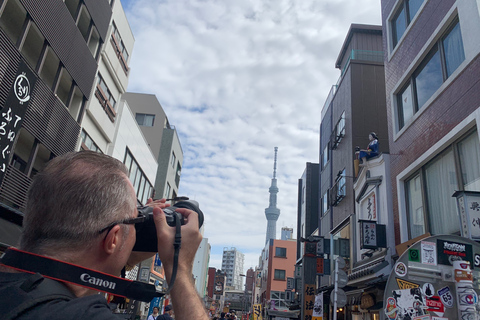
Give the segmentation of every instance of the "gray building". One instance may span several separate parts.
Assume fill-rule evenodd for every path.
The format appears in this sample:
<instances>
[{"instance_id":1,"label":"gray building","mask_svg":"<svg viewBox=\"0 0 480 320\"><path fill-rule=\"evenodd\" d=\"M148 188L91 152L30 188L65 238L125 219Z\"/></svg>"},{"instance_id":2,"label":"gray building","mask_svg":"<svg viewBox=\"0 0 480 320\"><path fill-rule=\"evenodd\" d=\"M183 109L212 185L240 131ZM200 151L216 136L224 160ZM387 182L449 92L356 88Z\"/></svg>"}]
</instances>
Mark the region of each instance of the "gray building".
<instances>
[{"instance_id":1,"label":"gray building","mask_svg":"<svg viewBox=\"0 0 480 320\"><path fill-rule=\"evenodd\" d=\"M158 169L154 186L155 190L155 198L173 198L178 195L178 191L183 160L183 153L178 135L174 126L170 125L167 117L161 105L155 95L127 92L121 97L127 101L130 108L135 115L136 120L141 129L143 134L158 162Z\"/></svg>"},{"instance_id":2,"label":"gray building","mask_svg":"<svg viewBox=\"0 0 480 320\"><path fill-rule=\"evenodd\" d=\"M319 235L331 239L334 250L331 262L336 255L341 253L347 260L347 266L350 267L352 223L351 219L355 212L355 196L353 190L353 184L355 176L355 169L354 165L355 155L354 151L356 146L364 148L369 144L368 133L374 131L379 138L379 152L388 152L388 128L386 119L385 94L385 85L382 42L382 28L378 26L352 24L341 49L335 67L341 70L341 77L332 89L322 111L322 120L320 128L320 190ZM331 284L330 276L322 276L320 286L327 286Z\"/></svg>"},{"instance_id":3,"label":"gray building","mask_svg":"<svg viewBox=\"0 0 480 320\"><path fill-rule=\"evenodd\" d=\"M222 271L225 272L227 278L225 285L232 287L236 290L242 290L242 279L240 275L243 274L244 264L244 254L239 251L235 248L227 249L229 248L223 248L222 267Z\"/></svg>"}]
</instances>

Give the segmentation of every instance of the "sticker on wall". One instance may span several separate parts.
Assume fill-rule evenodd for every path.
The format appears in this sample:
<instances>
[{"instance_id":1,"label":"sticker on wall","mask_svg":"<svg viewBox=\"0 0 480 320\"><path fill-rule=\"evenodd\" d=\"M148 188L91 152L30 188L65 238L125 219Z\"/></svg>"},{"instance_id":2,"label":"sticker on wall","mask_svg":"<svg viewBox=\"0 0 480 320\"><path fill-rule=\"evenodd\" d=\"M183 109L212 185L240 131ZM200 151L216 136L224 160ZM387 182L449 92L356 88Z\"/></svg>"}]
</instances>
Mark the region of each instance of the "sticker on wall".
<instances>
[{"instance_id":1,"label":"sticker on wall","mask_svg":"<svg viewBox=\"0 0 480 320\"><path fill-rule=\"evenodd\" d=\"M435 294L435 290L432 284L428 283L425 283L422 288L425 296L430 298L431 297Z\"/></svg>"},{"instance_id":2,"label":"sticker on wall","mask_svg":"<svg viewBox=\"0 0 480 320\"><path fill-rule=\"evenodd\" d=\"M402 279L396 278L396 279L399 289L405 289L418 288L419 286L420 285L409 281L407 281Z\"/></svg>"},{"instance_id":3,"label":"sticker on wall","mask_svg":"<svg viewBox=\"0 0 480 320\"><path fill-rule=\"evenodd\" d=\"M418 249L409 249L408 255L409 259L409 261L416 262L420 262L420 253Z\"/></svg>"},{"instance_id":4,"label":"sticker on wall","mask_svg":"<svg viewBox=\"0 0 480 320\"><path fill-rule=\"evenodd\" d=\"M407 266L402 262L397 262L394 269L395 270L395 274L400 277L404 277L407 273Z\"/></svg>"},{"instance_id":5,"label":"sticker on wall","mask_svg":"<svg viewBox=\"0 0 480 320\"><path fill-rule=\"evenodd\" d=\"M441 301L444 305L444 306L448 308L452 308L454 304L454 298L448 286L447 286L438 290L438 296L440 296Z\"/></svg>"},{"instance_id":6,"label":"sticker on wall","mask_svg":"<svg viewBox=\"0 0 480 320\"><path fill-rule=\"evenodd\" d=\"M426 300L427 311L431 312L435 312L437 315L442 316L444 315L445 309L444 305L443 305L439 296L430 296L432 297L427 297Z\"/></svg>"},{"instance_id":7,"label":"sticker on wall","mask_svg":"<svg viewBox=\"0 0 480 320\"><path fill-rule=\"evenodd\" d=\"M409 315L410 319L427 314L426 311L427 308L425 299L422 292L422 288L414 288L410 289L398 290L393 290L392 294L396 302L396 304L399 310L398 313L403 316L400 318L404 319L404 316Z\"/></svg>"},{"instance_id":8,"label":"sticker on wall","mask_svg":"<svg viewBox=\"0 0 480 320\"><path fill-rule=\"evenodd\" d=\"M385 314L388 318L393 320L396 319L397 315L398 307L397 309L396 301L393 297L389 297L387 300L387 304L385 310Z\"/></svg>"},{"instance_id":9,"label":"sticker on wall","mask_svg":"<svg viewBox=\"0 0 480 320\"><path fill-rule=\"evenodd\" d=\"M422 264L433 265L437 265L436 247L436 243L432 242L421 241L421 260Z\"/></svg>"}]
</instances>

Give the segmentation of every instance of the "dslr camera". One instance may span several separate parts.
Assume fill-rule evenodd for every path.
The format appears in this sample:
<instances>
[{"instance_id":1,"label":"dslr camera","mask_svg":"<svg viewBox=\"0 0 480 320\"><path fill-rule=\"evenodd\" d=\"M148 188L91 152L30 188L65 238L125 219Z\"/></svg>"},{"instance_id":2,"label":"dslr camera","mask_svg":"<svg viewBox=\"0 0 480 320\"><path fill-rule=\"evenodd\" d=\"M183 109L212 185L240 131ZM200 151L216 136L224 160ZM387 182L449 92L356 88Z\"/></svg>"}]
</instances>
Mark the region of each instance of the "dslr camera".
<instances>
[{"instance_id":1,"label":"dslr camera","mask_svg":"<svg viewBox=\"0 0 480 320\"><path fill-rule=\"evenodd\" d=\"M158 252L157 243L158 242L157 237L155 224L153 218L153 208L149 206L140 206L138 208L139 216L144 216L145 218L143 222L135 224L136 232L136 242L133 251L152 252ZM203 212L200 210L198 202L194 200L182 200L169 207L162 209L166 216L167 224L170 226L176 226L177 220L180 220L181 224L185 224L183 215L175 210L179 208L185 208L194 211L198 214L199 226L200 228L203 224L204 218Z\"/></svg>"}]
</instances>

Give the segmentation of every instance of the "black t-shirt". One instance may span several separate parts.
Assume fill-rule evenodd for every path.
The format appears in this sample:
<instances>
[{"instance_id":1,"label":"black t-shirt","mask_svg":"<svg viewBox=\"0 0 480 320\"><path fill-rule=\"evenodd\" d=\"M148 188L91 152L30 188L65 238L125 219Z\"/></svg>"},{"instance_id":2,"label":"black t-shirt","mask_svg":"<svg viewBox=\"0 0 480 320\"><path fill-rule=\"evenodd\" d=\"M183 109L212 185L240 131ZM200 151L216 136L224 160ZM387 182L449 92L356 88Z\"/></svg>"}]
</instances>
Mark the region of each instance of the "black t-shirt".
<instances>
[{"instance_id":1,"label":"black t-shirt","mask_svg":"<svg viewBox=\"0 0 480 320\"><path fill-rule=\"evenodd\" d=\"M111 312L103 295L97 294L79 298L74 297L62 283L55 281L47 279L43 281L52 281L52 283L55 293L60 293L66 296L70 294L71 300L59 298L39 305L30 310L25 311L21 316L15 319L24 320L71 320L79 320L83 319L88 320L117 320L122 319ZM20 283L23 283L33 275L22 273L4 273L0 272L0 290L2 297L2 304L4 304L0 309L6 308L7 313L12 308L5 304L9 297L15 297L15 291L18 286L6 287ZM13 304L20 301L12 301Z\"/></svg>"}]
</instances>

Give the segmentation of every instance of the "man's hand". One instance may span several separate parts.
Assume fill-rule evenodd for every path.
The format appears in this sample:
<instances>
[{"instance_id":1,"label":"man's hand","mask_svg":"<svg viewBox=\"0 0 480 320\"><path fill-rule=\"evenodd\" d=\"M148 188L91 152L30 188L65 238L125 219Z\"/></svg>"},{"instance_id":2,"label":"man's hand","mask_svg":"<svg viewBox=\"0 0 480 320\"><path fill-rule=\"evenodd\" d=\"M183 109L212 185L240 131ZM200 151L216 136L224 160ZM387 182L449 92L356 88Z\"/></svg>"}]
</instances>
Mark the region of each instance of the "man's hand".
<instances>
[{"instance_id":1,"label":"man's hand","mask_svg":"<svg viewBox=\"0 0 480 320\"><path fill-rule=\"evenodd\" d=\"M150 252L146 252L132 251L132 252L127 262L127 270L129 269L128 267L132 267L141 262L153 256L154 256L155 253ZM149 198L147 201L146 206L149 206L153 208L158 208L163 209L170 206L170 204L167 204L165 198L156 200Z\"/></svg>"},{"instance_id":2,"label":"man's hand","mask_svg":"<svg viewBox=\"0 0 480 320\"><path fill-rule=\"evenodd\" d=\"M178 262L177 277L184 276L190 278L192 274L193 262L196 252L201 241L202 237L199 231L198 218L197 213L191 210L183 208L179 208L175 210L184 216L185 224L181 226L181 245ZM167 224L164 212L157 207L154 207L153 215L157 233L158 243L158 249L159 257L164 266L166 278L170 281L173 269L174 249L175 227L172 227Z\"/></svg>"}]
</instances>

